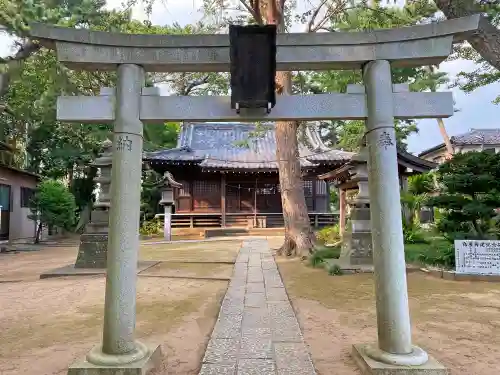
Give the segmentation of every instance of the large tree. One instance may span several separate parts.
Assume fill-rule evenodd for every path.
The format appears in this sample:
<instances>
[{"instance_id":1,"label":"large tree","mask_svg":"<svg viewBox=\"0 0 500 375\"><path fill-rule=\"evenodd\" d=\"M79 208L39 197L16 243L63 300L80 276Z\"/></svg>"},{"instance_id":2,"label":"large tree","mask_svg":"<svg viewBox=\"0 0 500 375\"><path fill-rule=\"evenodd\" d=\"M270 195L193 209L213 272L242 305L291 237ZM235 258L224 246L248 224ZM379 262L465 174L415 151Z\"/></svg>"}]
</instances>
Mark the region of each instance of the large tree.
<instances>
[{"instance_id":1,"label":"large tree","mask_svg":"<svg viewBox=\"0 0 500 375\"><path fill-rule=\"evenodd\" d=\"M500 82L500 4L498 1L486 0L434 0L435 3L447 19L451 19L478 14L481 16L480 25L478 31L470 35L467 39L467 43L463 43L455 47L455 53L453 57L462 59L471 60L475 63L475 69L471 72L463 72L459 73L456 85L465 91L470 92L480 87L496 82ZM500 94L495 100L496 104L500 103Z\"/></svg>"}]
</instances>

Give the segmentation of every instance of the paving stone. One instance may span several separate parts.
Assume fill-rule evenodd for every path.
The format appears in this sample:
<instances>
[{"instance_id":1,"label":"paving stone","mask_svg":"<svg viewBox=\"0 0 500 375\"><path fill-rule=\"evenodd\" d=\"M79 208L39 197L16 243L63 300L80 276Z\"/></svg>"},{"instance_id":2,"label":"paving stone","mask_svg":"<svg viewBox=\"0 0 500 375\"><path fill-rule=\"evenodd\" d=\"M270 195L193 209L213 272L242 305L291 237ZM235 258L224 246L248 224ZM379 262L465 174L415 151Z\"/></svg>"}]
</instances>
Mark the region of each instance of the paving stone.
<instances>
[{"instance_id":1,"label":"paving stone","mask_svg":"<svg viewBox=\"0 0 500 375\"><path fill-rule=\"evenodd\" d=\"M303 340L299 325L295 316L289 317L282 316L280 317L272 317L270 324L274 342L303 342Z\"/></svg>"},{"instance_id":2,"label":"paving stone","mask_svg":"<svg viewBox=\"0 0 500 375\"><path fill-rule=\"evenodd\" d=\"M262 260L261 266L264 271L269 270L277 270L277 266L274 260Z\"/></svg>"},{"instance_id":3,"label":"paving stone","mask_svg":"<svg viewBox=\"0 0 500 375\"><path fill-rule=\"evenodd\" d=\"M244 337L251 337L268 338L272 338L271 328L267 327L263 327L257 328L249 326L243 326L242 329L241 336Z\"/></svg>"},{"instance_id":4,"label":"paving stone","mask_svg":"<svg viewBox=\"0 0 500 375\"><path fill-rule=\"evenodd\" d=\"M267 270L263 270L263 274L266 279L272 279L281 280L281 277L277 269L265 269Z\"/></svg>"},{"instance_id":5,"label":"paving stone","mask_svg":"<svg viewBox=\"0 0 500 375\"><path fill-rule=\"evenodd\" d=\"M237 375L276 375L277 373L275 367L274 361L266 359L242 359L238 361Z\"/></svg>"},{"instance_id":6,"label":"paving stone","mask_svg":"<svg viewBox=\"0 0 500 375\"><path fill-rule=\"evenodd\" d=\"M248 283L246 286L246 292L249 293L265 293L265 290L264 283Z\"/></svg>"},{"instance_id":7,"label":"paving stone","mask_svg":"<svg viewBox=\"0 0 500 375\"><path fill-rule=\"evenodd\" d=\"M249 259L248 255L239 255L236 259L235 263L238 264L244 264L248 263Z\"/></svg>"},{"instance_id":8,"label":"paving stone","mask_svg":"<svg viewBox=\"0 0 500 375\"><path fill-rule=\"evenodd\" d=\"M243 301L239 302L235 302L230 300L226 300L222 303L220 311L221 316L222 315L242 315L244 310L244 305Z\"/></svg>"},{"instance_id":9,"label":"paving stone","mask_svg":"<svg viewBox=\"0 0 500 375\"><path fill-rule=\"evenodd\" d=\"M209 342L204 356L203 363L214 363L231 364L235 364L238 356L238 352L240 345L240 338L224 339L212 338Z\"/></svg>"},{"instance_id":10,"label":"paving stone","mask_svg":"<svg viewBox=\"0 0 500 375\"><path fill-rule=\"evenodd\" d=\"M203 364L199 373L199 375L235 375L236 373L236 364L231 365L211 364Z\"/></svg>"},{"instance_id":11,"label":"paving stone","mask_svg":"<svg viewBox=\"0 0 500 375\"><path fill-rule=\"evenodd\" d=\"M273 349L272 340L270 336L266 337L256 336L251 335L249 336L242 336L241 341L241 345L240 350L238 356L239 359L245 358L266 359L273 359Z\"/></svg>"},{"instance_id":12,"label":"paving stone","mask_svg":"<svg viewBox=\"0 0 500 375\"><path fill-rule=\"evenodd\" d=\"M246 286L245 284L241 285L237 284L232 284L227 289L225 298L230 299L239 299L244 298L246 290Z\"/></svg>"},{"instance_id":13,"label":"paving stone","mask_svg":"<svg viewBox=\"0 0 500 375\"><path fill-rule=\"evenodd\" d=\"M289 301L288 296L285 290L285 288L279 288L270 287L266 288L266 294L267 300L268 302Z\"/></svg>"},{"instance_id":14,"label":"paving stone","mask_svg":"<svg viewBox=\"0 0 500 375\"><path fill-rule=\"evenodd\" d=\"M240 336L240 332L242 324L242 315L222 315L220 314L212 333L212 338L235 338Z\"/></svg>"},{"instance_id":15,"label":"paving stone","mask_svg":"<svg viewBox=\"0 0 500 375\"><path fill-rule=\"evenodd\" d=\"M244 263L237 263L234 265L233 272L233 276L236 277L242 273L246 273L248 269L248 265Z\"/></svg>"},{"instance_id":16,"label":"paving stone","mask_svg":"<svg viewBox=\"0 0 500 375\"><path fill-rule=\"evenodd\" d=\"M275 276L264 275L264 282L267 288L268 287L284 287L284 285L280 276L279 275Z\"/></svg>"},{"instance_id":17,"label":"paving stone","mask_svg":"<svg viewBox=\"0 0 500 375\"><path fill-rule=\"evenodd\" d=\"M248 274L247 283L262 283L264 282L264 278L261 272L259 275L258 273L250 273Z\"/></svg>"},{"instance_id":18,"label":"paving stone","mask_svg":"<svg viewBox=\"0 0 500 375\"><path fill-rule=\"evenodd\" d=\"M246 283L241 283L237 282L229 285L227 290L226 291L226 295L225 297L233 299L234 298L239 298L244 297L244 296L246 289Z\"/></svg>"},{"instance_id":19,"label":"paving stone","mask_svg":"<svg viewBox=\"0 0 500 375\"><path fill-rule=\"evenodd\" d=\"M288 317L295 317L295 313L289 301L279 301L277 302L268 302L268 308L269 314L271 318Z\"/></svg>"},{"instance_id":20,"label":"paving stone","mask_svg":"<svg viewBox=\"0 0 500 375\"><path fill-rule=\"evenodd\" d=\"M274 348L275 358L277 369L279 375L315 375L316 373L309 354L304 343L275 343Z\"/></svg>"},{"instance_id":21,"label":"paving stone","mask_svg":"<svg viewBox=\"0 0 500 375\"><path fill-rule=\"evenodd\" d=\"M243 314L243 318L242 325L243 329L258 328L270 328L271 321L268 313L267 309L257 308L246 308Z\"/></svg>"},{"instance_id":22,"label":"paving stone","mask_svg":"<svg viewBox=\"0 0 500 375\"><path fill-rule=\"evenodd\" d=\"M245 307L263 308L267 310L266 295L265 293L249 293L247 292L245 296Z\"/></svg>"}]
</instances>

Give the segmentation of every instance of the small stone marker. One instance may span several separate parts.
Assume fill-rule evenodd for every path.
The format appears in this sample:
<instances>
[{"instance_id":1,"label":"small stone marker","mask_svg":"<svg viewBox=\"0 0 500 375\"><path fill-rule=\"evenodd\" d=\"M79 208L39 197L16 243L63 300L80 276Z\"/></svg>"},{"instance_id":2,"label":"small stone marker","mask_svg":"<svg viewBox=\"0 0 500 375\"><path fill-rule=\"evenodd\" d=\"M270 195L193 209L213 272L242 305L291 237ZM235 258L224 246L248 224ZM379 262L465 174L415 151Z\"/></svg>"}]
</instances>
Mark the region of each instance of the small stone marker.
<instances>
[{"instance_id":1,"label":"small stone marker","mask_svg":"<svg viewBox=\"0 0 500 375\"><path fill-rule=\"evenodd\" d=\"M496 240L456 240L454 244L455 248L456 269L456 273L462 274L485 275L500 275L500 241Z\"/></svg>"}]
</instances>

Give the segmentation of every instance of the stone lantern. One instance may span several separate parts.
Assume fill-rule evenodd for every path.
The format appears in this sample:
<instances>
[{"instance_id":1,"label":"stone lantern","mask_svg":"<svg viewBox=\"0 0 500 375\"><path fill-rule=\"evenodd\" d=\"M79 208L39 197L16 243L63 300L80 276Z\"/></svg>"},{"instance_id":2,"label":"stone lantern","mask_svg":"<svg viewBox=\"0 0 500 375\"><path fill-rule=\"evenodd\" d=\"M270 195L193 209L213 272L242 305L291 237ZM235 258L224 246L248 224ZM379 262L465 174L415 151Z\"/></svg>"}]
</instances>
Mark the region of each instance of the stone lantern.
<instances>
[{"instance_id":1,"label":"stone lantern","mask_svg":"<svg viewBox=\"0 0 500 375\"><path fill-rule=\"evenodd\" d=\"M166 241L171 241L171 222L172 208L174 205L174 189L182 188L182 184L175 181L171 173L167 171L164 173L162 182L160 186L161 191L162 195L159 204L164 207L164 237Z\"/></svg>"},{"instance_id":2,"label":"stone lantern","mask_svg":"<svg viewBox=\"0 0 500 375\"><path fill-rule=\"evenodd\" d=\"M98 174L93 181L99 184L99 190L97 200L93 207L91 214L90 222L85 226L85 232L81 235L78 255L75 264L75 268L106 268L107 264L107 255L109 228L110 193L112 162L112 142L108 139L102 143L103 152L94 161L92 165L100 170Z\"/></svg>"},{"instance_id":3,"label":"stone lantern","mask_svg":"<svg viewBox=\"0 0 500 375\"><path fill-rule=\"evenodd\" d=\"M341 255L340 259L344 260L347 264L360 266L365 265L373 265L372 255L373 251L371 226L370 217L370 199L368 185L367 148L362 148L359 153L353 156L350 162L351 166L349 171L351 176L351 180L357 184L358 190L356 197L349 202L350 206L350 213L351 229L344 234Z\"/></svg>"}]
</instances>

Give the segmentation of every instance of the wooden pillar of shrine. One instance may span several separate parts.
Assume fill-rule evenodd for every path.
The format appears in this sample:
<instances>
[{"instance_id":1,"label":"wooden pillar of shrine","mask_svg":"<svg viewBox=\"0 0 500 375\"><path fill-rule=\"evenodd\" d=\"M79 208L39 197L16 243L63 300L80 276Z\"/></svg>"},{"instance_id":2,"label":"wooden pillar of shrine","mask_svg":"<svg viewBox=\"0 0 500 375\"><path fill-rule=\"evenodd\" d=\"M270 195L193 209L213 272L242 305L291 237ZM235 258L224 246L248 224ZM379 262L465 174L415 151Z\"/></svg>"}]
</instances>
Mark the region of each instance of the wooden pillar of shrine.
<instances>
[{"instance_id":1,"label":"wooden pillar of shrine","mask_svg":"<svg viewBox=\"0 0 500 375\"><path fill-rule=\"evenodd\" d=\"M221 173L221 185L220 189L221 195L221 225L223 228L226 227L226 177L225 173Z\"/></svg>"},{"instance_id":2,"label":"wooden pillar of shrine","mask_svg":"<svg viewBox=\"0 0 500 375\"><path fill-rule=\"evenodd\" d=\"M339 218L339 232L342 237L345 231L346 217L346 190L342 188L339 188L339 209L340 213Z\"/></svg>"}]
</instances>

